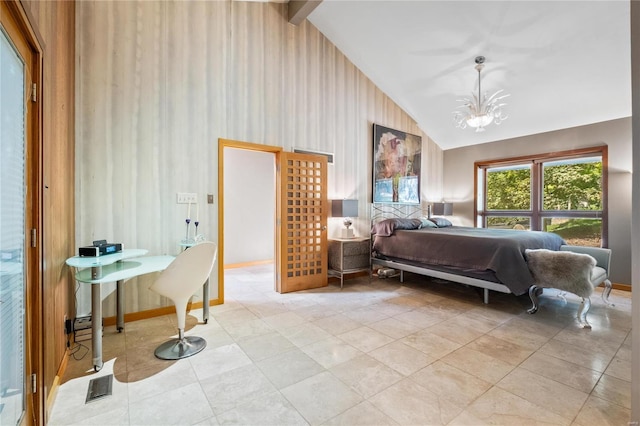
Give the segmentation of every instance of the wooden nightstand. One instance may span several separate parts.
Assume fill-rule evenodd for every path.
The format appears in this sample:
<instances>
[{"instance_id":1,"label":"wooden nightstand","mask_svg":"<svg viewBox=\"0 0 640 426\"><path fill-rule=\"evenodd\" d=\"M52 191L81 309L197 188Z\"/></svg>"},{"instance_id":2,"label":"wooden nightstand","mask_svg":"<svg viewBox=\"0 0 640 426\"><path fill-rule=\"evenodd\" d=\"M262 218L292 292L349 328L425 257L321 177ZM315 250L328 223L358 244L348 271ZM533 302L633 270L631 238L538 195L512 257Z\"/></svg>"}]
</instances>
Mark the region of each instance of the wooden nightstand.
<instances>
[{"instance_id":1,"label":"wooden nightstand","mask_svg":"<svg viewBox=\"0 0 640 426\"><path fill-rule=\"evenodd\" d=\"M328 263L329 261L328 275L339 277L341 288L343 287L344 275L362 271L368 271L370 267L370 237L357 237L348 239L334 238L328 240Z\"/></svg>"}]
</instances>

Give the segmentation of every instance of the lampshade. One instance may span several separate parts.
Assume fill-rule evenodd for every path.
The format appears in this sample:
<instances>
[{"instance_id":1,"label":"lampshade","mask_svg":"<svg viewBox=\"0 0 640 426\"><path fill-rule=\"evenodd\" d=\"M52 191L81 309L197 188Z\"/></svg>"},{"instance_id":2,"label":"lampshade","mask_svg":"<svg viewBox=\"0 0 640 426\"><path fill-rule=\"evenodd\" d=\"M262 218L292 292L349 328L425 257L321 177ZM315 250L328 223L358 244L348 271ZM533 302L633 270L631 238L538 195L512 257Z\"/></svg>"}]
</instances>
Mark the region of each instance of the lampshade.
<instances>
[{"instance_id":1,"label":"lampshade","mask_svg":"<svg viewBox=\"0 0 640 426\"><path fill-rule=\"evenodd\" d=\"M342 200L331 200L331 217L344 217L343 223L346 227L341 232L342 238L354 238L354 230L350 227L352 223L352 217L358 217L358 200L340 199Z\"/></svg>"},{"instance_id":2,"label":"lampshade","mask_svg":"<svg viewBox=\"0 0 640 426\"><path fill-rule=\"evenodd\" d=\"M340 200L331 200L331 217L358 217L358 200L342 199Z\"/></svg>"},{"instance_id":3,"label":"lampshade","mask_svg":"<svg viewBox=\"0 0 640 426\"><path fill-rule=\"evenodd\" d=\"M433 203L433 207L432 212L435 215L443 215L445 216L452 215L453 209L453 204L449 202L440 202L438 203Z\"/></svg>"}]
</instances>

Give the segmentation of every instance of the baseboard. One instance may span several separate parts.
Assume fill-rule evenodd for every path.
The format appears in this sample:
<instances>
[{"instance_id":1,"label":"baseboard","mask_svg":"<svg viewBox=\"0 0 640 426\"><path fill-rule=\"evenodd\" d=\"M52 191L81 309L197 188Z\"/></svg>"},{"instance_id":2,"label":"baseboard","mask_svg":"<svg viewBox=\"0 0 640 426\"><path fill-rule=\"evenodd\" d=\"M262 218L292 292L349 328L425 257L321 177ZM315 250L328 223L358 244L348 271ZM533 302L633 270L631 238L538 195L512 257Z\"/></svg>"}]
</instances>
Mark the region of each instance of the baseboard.
<instances>
[{"instance_id":1,"label":"baseboard","mask_svg":"<svg viewBox=\"0 0 640 426\"><path fill-rule=\"evenodd\" d=\"M171 314L175 314L175 306L168 306L148 310L130 313L124 315L124 319L125 323L135 321ZM109 326L116 325L116 317L114 316L103 318L103 326ZM203 307L203 301L189 303L187 307L187 311L194 309L198 309ZM221 304L218 300L209 300L209 306L215 306Z\"/></svg>"},{"instance_id":2,"label":"baseboard","mask_svg":"<svg viewBox=\"0 0 640 426\"><path fill-rule=\"evenodd\" d=\"M47 414L46 417L48 419L52 408L56 398L57 392L61 383L61 379L65 374L68 363L69 355L69 348L66 348L64 353L63 358L58 368L58 370L49 389L45 406L45 410Z\"/></svg>"},{"instance_id":3,"label":"baseboard","mask_svg":"<svg viewBox=\"0 0 640 426\"><path fill-rule=\"evenodd\" d=\"M234 269L253 266L272 264L274 263L274 259L268 259L270 260L254 261L246 262L230 264L225 264L224 266L224 270L230 269Z\"/></svg>"},{"instance_id":4,"label":"baseboard","mask_svg":"<svg viewBox=\"0 0 640 426\"><path fill-rule=\"evenodd\" d=\"M361 271L359 272L352 273L350 274L346 274L344 275L344 279L345 281L350 278L369 276L369 272L367 271ZM333 283L335 282L340 283L340 277L331 276L327 278L329 283Z\"/></svg>"},{"instance_id":5,"label":"baseboard","mask_svg":"<svg viewBox=\"0 0 640 426\"><path fill-rule=\"evenodd\" d=\"M628 284L612 283L612 288L617 290L621 290L631 292L632 290L632 286Z\"/></svg>"}]
</instances>

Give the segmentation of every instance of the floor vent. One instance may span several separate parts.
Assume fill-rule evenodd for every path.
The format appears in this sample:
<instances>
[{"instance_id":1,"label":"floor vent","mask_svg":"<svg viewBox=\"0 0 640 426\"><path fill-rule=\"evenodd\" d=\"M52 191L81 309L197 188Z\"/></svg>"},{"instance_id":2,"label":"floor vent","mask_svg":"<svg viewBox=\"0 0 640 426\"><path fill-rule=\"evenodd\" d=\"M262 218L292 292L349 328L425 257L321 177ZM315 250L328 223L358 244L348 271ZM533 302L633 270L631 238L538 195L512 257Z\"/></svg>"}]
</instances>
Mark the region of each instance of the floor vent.
<instances>
[{"instance_id":1,"label":"floor vent","mask_svg":"<svg viewBox=\"0 0 640 426\"><path fill-rule=\"evenodd\" d=\"M91 402L105 397L113 394L112 393L113 374L105 376L90 380L85 403Z\"/></svg>"}]
</instances>

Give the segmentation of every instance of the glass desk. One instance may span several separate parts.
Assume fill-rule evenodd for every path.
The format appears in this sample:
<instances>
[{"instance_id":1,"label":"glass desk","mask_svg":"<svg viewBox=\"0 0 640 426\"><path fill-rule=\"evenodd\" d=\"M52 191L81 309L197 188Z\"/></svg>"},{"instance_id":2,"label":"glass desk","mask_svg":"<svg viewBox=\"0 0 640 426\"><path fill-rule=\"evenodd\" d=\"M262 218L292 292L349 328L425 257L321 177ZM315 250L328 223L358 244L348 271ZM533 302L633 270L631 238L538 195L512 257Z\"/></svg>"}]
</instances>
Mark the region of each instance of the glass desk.
<instances>
[{"instance_id":1,"label":"glass desk","mask_svg":"<svg viewBox=\"0 0 640 426\"><path fill-rule=\"evenodd\" d=\"M102 352L102 314L101 283L116 282L116 322L119 333L124 327L124 311L123 307L124 293L122 286L125 280L145 274L164 270L174 260L174 256L143 256L149 251L142 249L125 249L118 253L94 257L83 257L77 256L67 259L66 264L78 269L75 278L78 282L91 284L92 347L94 371L98 371L103 367Z\"/></svg>"}]
</instances>

